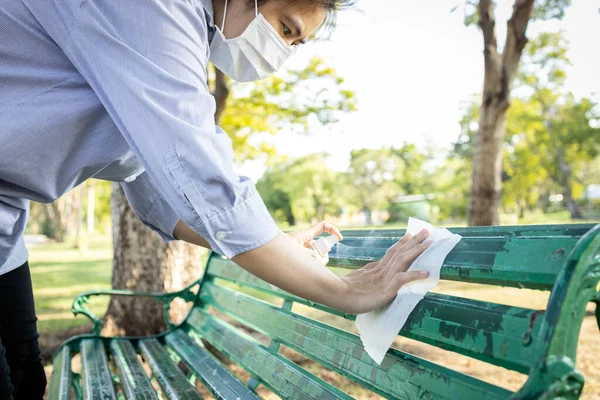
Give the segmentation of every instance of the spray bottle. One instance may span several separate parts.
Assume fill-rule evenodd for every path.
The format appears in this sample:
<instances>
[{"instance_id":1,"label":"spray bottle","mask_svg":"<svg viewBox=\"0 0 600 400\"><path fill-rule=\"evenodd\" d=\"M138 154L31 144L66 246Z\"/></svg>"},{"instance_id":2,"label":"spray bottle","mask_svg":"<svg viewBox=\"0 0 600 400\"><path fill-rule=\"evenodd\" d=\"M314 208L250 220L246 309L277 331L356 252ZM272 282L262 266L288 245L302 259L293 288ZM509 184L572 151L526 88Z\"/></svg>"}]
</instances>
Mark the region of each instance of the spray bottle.
<instances>
[{"instance_id":1,"label":"spray bottle","mask_svg":"<svg viewBox=\"0 0 600 400\"><path fill-rule=\"evenodd\" d=\"M324 257L327 256L330 251L333 247L340 240L337 236L331 235L320 238L313 243L313 248Z\"/></svg>"}]
</instances>

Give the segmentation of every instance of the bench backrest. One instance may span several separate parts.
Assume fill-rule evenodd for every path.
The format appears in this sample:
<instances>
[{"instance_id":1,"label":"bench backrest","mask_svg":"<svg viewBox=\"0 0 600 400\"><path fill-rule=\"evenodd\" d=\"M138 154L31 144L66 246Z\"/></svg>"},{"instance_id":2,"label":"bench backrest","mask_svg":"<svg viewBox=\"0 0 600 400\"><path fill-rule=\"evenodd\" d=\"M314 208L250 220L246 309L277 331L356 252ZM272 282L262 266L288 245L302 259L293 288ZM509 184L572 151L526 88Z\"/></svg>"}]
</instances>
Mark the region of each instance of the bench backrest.
<instances>
[{"instance_id":1,"label":"bench backrest","mask_svg":"<svg viewBox=\"0 0 600 400\"><path fill-rule=\"evenodd\" d=\"M552 294L546 311L515 307L442 294L429 293L414 311L399 334L403 336L529 375L529 380L517 397L524 397L547 390L557 374L568 373L579 379L574 366L568 371L555 365L557 372L548 371L550 356L571 358L574 364L579 329L588 301L599 300L596 288L600 274L600 228L592 225L561 225L450 229L464 238L448 256L441 270L441 279L504 286L550 290ZM191 335L196 333L250 373L255 379L283 398L349 398L346 394L287 359L279 351L282 344L384 397L420 399L429 398L509 398L512 392L396 349L390 349L381 365L374 363L364 350L359 337L352 333L296 313L291 307L299 303L352 321L354 317L291 295L253 276L226 259L212 253L208 262L197 303L183 326ZM343 231L344 239L330 254L330 266L352 269L381 258L387 249L404 234L404 230ZM242 330L243 325L270 337L270 344L261 344ZM237 322L232 324L209 312L210 306ZM282 307L263 300L265 296L282 298Z\"/></svg>"}]
</instances>

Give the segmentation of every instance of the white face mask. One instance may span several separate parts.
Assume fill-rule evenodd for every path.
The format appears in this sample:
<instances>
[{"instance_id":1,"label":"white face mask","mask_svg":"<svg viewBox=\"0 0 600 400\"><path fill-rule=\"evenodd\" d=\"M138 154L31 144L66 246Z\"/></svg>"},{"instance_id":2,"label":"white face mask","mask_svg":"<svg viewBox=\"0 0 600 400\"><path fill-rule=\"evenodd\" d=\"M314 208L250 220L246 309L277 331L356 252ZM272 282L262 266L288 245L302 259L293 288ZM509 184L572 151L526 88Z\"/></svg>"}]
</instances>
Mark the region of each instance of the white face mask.
<instances>
[{"instance_id":1,"label":"white face mask","mask_svg":"<svg viewBox=\"0 0 600 400\"><path fill-rule=\"evenodd\" d=\"M210 55L209 60L220 70L234 80L240 82L249 82L266 78L281 68L284 62L293 54L295 49L286 43L269 22L266 21L262 14L258 14L257 0L255 0L255 12L256 16L241 35L235 38L227 39L218 27L210 45ZM225 7L222 26L224 30L227 7L227 0L225 0Z\"/></svg>"}]
</instances>

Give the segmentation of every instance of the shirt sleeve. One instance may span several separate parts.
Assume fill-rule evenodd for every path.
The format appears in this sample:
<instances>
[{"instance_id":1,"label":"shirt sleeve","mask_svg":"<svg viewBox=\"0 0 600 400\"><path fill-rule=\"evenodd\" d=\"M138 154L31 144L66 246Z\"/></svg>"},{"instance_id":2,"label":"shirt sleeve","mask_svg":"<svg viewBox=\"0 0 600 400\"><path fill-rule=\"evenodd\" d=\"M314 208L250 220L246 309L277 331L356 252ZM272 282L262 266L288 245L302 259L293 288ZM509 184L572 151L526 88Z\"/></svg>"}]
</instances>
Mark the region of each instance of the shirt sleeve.
<instances>
[{"instance_id":1,"label":"shirt sleeve","mask_svg":"<svg viewBox=\"0 0 600 400\"><path fill-rule=\"evenodd\" d=\"M161 194L157 191L148 174L144 172L133 180L120 182L130 206L141 221L147 226L160 235L165 242L168 242L176 239L173 235L174 229L177 222L180 218Z\"/></svg>"},{"instance_id":2,"label":"shirt sleeve","mask_svg":"<svg viewBox=\"0 0 600 400\"><path fill-rule=\"evenodd\" d=\"M162 208L166 214L156 227L166 235L176 215L211 244L212 249L228 257L257 248L273 239L279 231L253 184L248 178L239 176L233 171L233 155L231 143L226 133L214 125L215 103L207 84L208 37L204 9L190 0L130 0L124 1L86 0L68 16L68 32L60 37L59 45L96 94L143 165L160 196L157 211Z\"/></svg>"}]
</instances>

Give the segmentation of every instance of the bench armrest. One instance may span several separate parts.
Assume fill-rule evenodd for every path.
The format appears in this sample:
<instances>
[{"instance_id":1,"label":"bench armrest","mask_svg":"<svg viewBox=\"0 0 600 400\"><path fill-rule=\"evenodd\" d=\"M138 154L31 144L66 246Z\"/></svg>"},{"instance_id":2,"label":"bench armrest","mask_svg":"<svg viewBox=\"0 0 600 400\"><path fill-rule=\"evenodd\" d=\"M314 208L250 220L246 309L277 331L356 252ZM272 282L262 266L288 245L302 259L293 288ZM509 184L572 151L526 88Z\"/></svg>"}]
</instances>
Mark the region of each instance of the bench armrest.
<instances>
[{"instance_id":1,"label":"bench armrest","mask_svg":"<svg viewBox=\"0 0 600 400\"><path fill-rule=\"evenodd\" d=\"M74 315L82 314L91 320L93 324L93 331L94 335L99 335L104 322L94 314L87 306L91 297L108 295L109 296L142 297L153 297L159 302L163 302L163 316L168 327L170 328L174 326L169 317L170 304L176 298L181 298L187 302L196 300L197 294L190 289L199 284L196 282L179 291L170 293L148 292L139 292L128 290L111 289L103 290L85 291L74 298L71 310Z\"/></svg>"}]
</instances>

